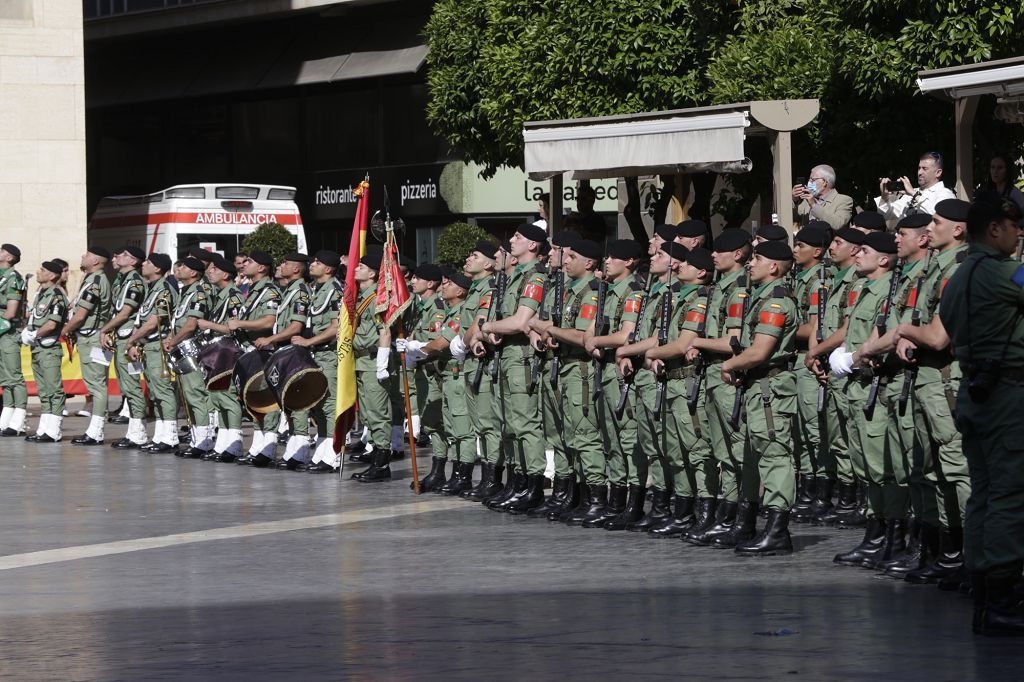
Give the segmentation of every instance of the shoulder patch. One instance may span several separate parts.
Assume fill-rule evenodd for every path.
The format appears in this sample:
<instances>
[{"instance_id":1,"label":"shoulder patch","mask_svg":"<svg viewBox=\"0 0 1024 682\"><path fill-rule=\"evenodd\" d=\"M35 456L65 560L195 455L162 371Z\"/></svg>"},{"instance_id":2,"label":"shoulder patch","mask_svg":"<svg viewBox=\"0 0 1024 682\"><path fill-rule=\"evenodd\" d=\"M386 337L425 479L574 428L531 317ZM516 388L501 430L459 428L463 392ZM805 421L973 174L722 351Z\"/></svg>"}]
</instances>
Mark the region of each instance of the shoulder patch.
<instances>
[{"instance_id":1,"label":"shoulder patch","mask_svg":"<svg viewBox=\"0 0 1024 682\"><path fill-rule=\"evenodd\" d=\"M788 293L787 288L783 285L778 285L773 288L772 292L772 296L777 298L786 297Z\"/></svg>"},{"instance_id":2,"label":"shoulder patch","mask_svg":"<svg viewBox=\"0 0 1024 682\"><path fill-rule=\"evenodd\" d=\"M598 290L600 287L600 282L601 281L596 278L592 280L591 279L589 286L591 290Z\"/></svg>"},{"instance_id":3,"label":"shoulder patch","mask_svg":"<svg viewBox=\"0 0 1024 682\"><path fill-rule=\"evenodd\" d=\"M961 250L963 251L958 252L956 256L956 262L959 264L963 263L969 253L965 250Z\"/></svg>"},{"instance_id":4,"label":"shoulder patch","mask_svg":"<svg viewBox=\"0 0 1024 682\"><path fill-rule=\"evenodd\" d=\"M435 300L435 306L437 309L444 310L444 301L439 298Z\"/></svg>"}]
</instances>

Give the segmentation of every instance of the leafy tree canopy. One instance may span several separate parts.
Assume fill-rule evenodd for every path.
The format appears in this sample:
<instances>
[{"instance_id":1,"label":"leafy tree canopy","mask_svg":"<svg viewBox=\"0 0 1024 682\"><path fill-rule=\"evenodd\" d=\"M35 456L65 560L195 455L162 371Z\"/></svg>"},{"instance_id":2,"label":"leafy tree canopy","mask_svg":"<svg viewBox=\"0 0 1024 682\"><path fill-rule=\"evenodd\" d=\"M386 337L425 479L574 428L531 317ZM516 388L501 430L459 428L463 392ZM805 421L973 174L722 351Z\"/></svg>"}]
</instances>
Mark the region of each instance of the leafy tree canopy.
<instances>
[{"instance_id":1,"label":"leafy tree canopy","mask_svg":"<svg viewBox=\"0 0 1024 682\"><path fill-rule=\"evenodd\" d=\"M263 251L270 255L276 263L281 261L285 255L296 250L297 246L297 239L282 225L278 223L262 223L242 240L242 249L248 253L255 251Z\"/></svg>"},{"instance_id":2,"label":"leafy tree canopy","mask_svg":"<svg viewBox=\"0 0 1024 682\"><path fill-rule=\"evenodd\" d=\"M436 259L438 264L450 265L460 270L466 259L473 250L478 240L492 240L491 236L484 230L477 226L462 222L457 222L448 225L443 229L438 238Z\"/></svg>"}]
</instances>

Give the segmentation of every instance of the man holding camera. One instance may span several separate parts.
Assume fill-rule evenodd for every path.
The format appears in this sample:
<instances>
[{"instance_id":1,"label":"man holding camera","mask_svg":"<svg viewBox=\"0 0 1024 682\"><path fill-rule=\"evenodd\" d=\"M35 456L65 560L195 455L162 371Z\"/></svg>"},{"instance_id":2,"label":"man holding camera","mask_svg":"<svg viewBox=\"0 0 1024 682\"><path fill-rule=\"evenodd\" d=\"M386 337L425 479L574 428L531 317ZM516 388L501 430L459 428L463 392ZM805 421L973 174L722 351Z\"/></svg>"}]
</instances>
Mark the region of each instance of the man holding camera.
<instances>
[{"instance_id":1,"label":"man holding camera","mask_svg":"<svg viewBox=\"0 0 1024 682\"><path fill-rule=\"evenodd\" d=\"M806 183L800 182L793 187L793 198L795 202L798 222L804 226L811 221L822 221L828 223L834 231L848 225L853 214L853 199L849 196L840 194L835 188L836 180L835 170L831 166L822 164L812 168Z\"/></svg>"},{"instance_id":2,"label":"man holding camera","mask_svg":"<svg viewBox=\"0 0 1024 682\"><path fill-rule=\"evenodd\" d=\"M885 218L890 229L903 217L918 213L934 214L936 204L943 200L956 198L953 191L945 187L941 179L943 172L943 156L937 152L927 152L920 157L917 171L918 189L914 188L906 175L896 179L880 178L880 196L874 198L880 212Z\"/></svg>"}]
</instances>

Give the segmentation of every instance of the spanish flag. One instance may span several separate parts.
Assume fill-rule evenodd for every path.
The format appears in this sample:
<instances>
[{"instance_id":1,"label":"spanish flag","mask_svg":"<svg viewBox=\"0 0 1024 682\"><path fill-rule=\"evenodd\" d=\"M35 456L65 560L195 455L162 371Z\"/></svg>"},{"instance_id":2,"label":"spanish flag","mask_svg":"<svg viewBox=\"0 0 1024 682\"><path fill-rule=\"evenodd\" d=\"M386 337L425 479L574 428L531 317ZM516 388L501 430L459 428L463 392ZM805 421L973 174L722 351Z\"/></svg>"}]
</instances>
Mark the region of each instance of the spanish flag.
<instances>
[{"instance_id":1,"label":"spanish flag","mask_svg":"<svg viewBox=\"0 0 1024 682\"><path fill-rule=\"evenodd\" d=\"M338 369L337 374L337 394L333 446L336 453L340 453L345 446L348 433L355 419L356 391L355 361L353 345L356 323L356 305L358 293L358 286L355 280L355 271L360 259L365 255L369 199L369 181L364 179L356 190L358 201L348 254L346 278L343 294L343 305L340 312L337 346Z\"/></svg>"}]
</instances>

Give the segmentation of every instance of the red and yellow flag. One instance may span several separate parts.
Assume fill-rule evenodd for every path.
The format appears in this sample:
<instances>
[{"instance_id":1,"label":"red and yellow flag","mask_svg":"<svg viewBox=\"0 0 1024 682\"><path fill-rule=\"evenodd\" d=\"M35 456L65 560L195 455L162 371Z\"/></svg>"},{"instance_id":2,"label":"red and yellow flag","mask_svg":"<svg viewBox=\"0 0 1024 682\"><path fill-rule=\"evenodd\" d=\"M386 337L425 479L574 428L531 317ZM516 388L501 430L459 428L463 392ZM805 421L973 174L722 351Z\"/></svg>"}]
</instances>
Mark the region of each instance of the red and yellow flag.
<instances>
[{"instance_id":1,"label":"red and yellow flag","mask_svg":"<svg viewBox=\"0 0 1024 682\"><path fill-rule=\"evenodd\" d=\"M345 446L348 433L355 419L356 391L355 361L353 345L356 323L356 306L358 294L358 286L355 280L355 271L360 259L365 255L365 250L369 205L369 182L364 180L356 190L358 201L349 248L345 284L343 294L343 304L340 312L337 351L338 362L335 424L333 438L334 451L340 453Z\"/></svg>"},{"instance_id":2,"label":"red and yellow flag","mask_svg":"<svg viewBox=\"0 0 1024 682\"><path fill-rule=\"evenodd\" d=\"M402 274L399 263L397 244L393 232L388 230L381 266L378 278L375 307L376 312L381 315L386 326L391 327L410 304L410 296L406 281Z\"/></svg>"}]
</instances>

